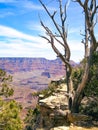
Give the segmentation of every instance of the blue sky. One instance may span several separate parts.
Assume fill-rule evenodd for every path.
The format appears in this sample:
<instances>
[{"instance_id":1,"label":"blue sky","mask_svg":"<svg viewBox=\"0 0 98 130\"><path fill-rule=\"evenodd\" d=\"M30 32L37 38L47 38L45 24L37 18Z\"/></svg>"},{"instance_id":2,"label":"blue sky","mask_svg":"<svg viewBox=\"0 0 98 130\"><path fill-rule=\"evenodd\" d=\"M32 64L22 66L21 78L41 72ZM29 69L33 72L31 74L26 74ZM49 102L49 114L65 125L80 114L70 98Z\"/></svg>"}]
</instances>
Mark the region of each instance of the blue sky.
<instances>
[{"instance_id":1,"label":"blue sky","mask_svg":"<svg viewBox=\"0 0 98 130\"><path fill-rule=\"evenodd\" d=\"M44 35L44 31L40 24L39 15L45 24L53 30L55 30L52 23L50 19L39 2L38 0L0 0L0 57L44 57L48 59L55 59L56 55L53 51L50 45L51 44L48 44L46 40L38 36L40 35ZM69 1L69 2L67 10L67 19L66 24L68 27L68 41L71 51L71 59L77 62L78 62L83 58L84 54L84 47L81 41L83 37L80 34L80 29L83 33L84 31L84 27L83 14L81 8L77 5L79 4L74 3ZM47 6L52 13L53 11L54 10L58 10L58 4L57 0L43 0L43 1ZM98 37L98 33L96 33L97 38ZM98 27L98 26L96 26L96 31ZM58 21L58 16L57 19Z\"/></svg>"}]
</instances>

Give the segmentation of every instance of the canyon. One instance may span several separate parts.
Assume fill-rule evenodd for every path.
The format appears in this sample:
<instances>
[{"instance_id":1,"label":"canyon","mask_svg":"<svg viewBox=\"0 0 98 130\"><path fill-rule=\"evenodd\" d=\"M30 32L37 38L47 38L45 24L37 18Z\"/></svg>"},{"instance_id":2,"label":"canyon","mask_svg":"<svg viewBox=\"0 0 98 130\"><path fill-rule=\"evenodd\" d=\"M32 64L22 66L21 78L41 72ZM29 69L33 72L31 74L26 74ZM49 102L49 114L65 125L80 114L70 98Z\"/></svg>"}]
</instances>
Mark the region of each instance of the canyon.
<instances>
[{"instance_id":1,"label":"canyon","mask_svg":"<svg viewBox=\"0 0 98 130\"><path fill-rule=\"evenodd\" d=\"M14 99L20 103L21 103L24 108L33 107L34 107L37 102L37 97L33 97L32 94L34 92L42 90L48 87L48 85L51 81L52 80L56 80L62 77L64 77L66 76L65 67L61 60L58 58L54 60L50 60L43 58L8 58L2 57L4 58L0 58L0 69L2 69L6 71L9 74L13 76L13 80L11 84L11 86L14 90L14 95L10 98ZM74 61L70 61L73 67L77 65Z\"/></svg>"}]
</instances>

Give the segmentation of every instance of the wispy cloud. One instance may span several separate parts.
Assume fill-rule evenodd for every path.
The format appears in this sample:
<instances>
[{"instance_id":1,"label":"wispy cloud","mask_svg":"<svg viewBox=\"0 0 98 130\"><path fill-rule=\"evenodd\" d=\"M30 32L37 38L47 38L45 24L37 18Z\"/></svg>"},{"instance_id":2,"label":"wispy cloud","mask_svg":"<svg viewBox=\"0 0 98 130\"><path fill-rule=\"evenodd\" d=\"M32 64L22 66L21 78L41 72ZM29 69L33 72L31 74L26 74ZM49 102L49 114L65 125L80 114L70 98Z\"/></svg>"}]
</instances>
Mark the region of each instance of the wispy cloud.
<instances>
[{"instance_id":1,"label":"wispy cloud","mask_svg":"<svg viewBox=\"0 0 98 130\"><path fill-rule=\"evenodd\" d=\"M68 34L76 33L80 33L80 28L71 28L68 30Z\"/></svg>"},{"instance_id":2,"label":"wispy cloud","mask_svg":"<svg viewBox=\"0 0 98 130\"><path fill-rule=\"evenodd\" d=\"M45 12L45 11L41 4L37 4L33 1L29 0L0 0L0 3L5 5L6 3L7 7L5 8L6 7L2 8L4 9L0 8L0 18L2 18L13 15L15 16L16 14L16 16L21 15L32 13L32 15L34 11L39 11L37 13L41 11ZM54 12L55 8L53 7L48 7L48 8L51 12L53 10Z\"/></svg>"},{"instance_id":3,"label":"wispy cloud","mask_svg":"<svg viewBox=\"0 0 98 130\"><path fill-rule=\"evenodd\" d=\"M14 15L14 13L9 11L7 12L0 12L0 18L4 18L5 17Z\"/></svg>"},{"instance_id":4,"label":"wispy cloud","mask_svg":"<svg viewBox=\"0 0 98 130\"><path fill-rule=\"evenodd\" d=\"M51 49L50 45L43 39L37 36L36 37L23 33L12 28L0 25L0 36L2 39L0 42L0 47L1 45L0 52L0 56L3 57L1 56L18 57L47 57L45 58L53 57L54 59L55 55Z\"/></svg>"},{"instance_id":5,"label":"wispy cloud","mask_svg":"<svg viewBox=\"0 0 98 130\"><path fill-rule=\"evenodd\" d=\"M17 7L21 4L21 6L25 11L35 11L33 10L40 11L44 11L45 13L45 10L42 6L41 4L36 4L32 1L26 0L28 1L21 1L21 3L19 1L19 5ZM58 10L52 6L51 7L49 6L47 7L49 11L51 11Z\"/></svg>"},{"instance_id":6,"label":"wispy cloud","mask_svg":"<svg viewBox=\"0 0 98 130\"><path fill-rule=\"evenodd\" d=\"M29 35L21 32L12 28L0 25L0 37L2 37L2 40L0 42L0 54L1 58L2 56L9 57L7 56L12 57L45 57L49 59L54 59L56 58L56 54L53 51L50 45L51 44L47 44L47 41L37 36L36 37L34 36ZM70 59L76 58L76 62L77 61L82 57L83 53L82 54L83 50L83 45L77 41L69 41L70 45L71 51L79 51L79 55L75 56L73 55L75 54L72 54L72 58ZM4 41L3 39L4 36ZM60 48L59 45L58 47Z\"/></svg>"},{"instance_id":7,"label":"wispy cloud","mask_svg":"<svg viewBox=\"0 0 98 130\"><path fill-rule=\"evenodd\" d=\"M32 9L33 10L43 10L42 6L41 5L37 5L30 1L24 1L26 2L22 1L22 7L23 7L30 10Z\"/></svg>"},{"instance_id":8,"label":"wispy cloud","mask_svg":"<svg viewBox=\"0 0 98 130\"><path fill-rule=\"evenodd\" d=\"M69 42L69 46L72 52L73 51L82 51L83 53L84 49L84 44L81 43L81 41L75 40L69 40L68 44Z\"/></svg>"},{"instance_id":9,"label":"wispy cloud","mask_svg":"<svg viewBox=\"0 0 98 130\"><path fill-rule=\"evenodd\" d=\"M0 25L0 36L2 36L12 38L16 38L23 39L32 40L32 41L37 39L37 38L26 34L16 30L16 29L11 28L6 26Z\"/></svg>"},{"instance_id":10,"label":"wispy cloud","mask_svg":"<svg viewBox=\"0 0 98 130\"><path fill-rule=\"evenodd\" d=\"M3 57L1 56L5 57L3 56L8 57L44 57L50 59L54 59L55 57L55 53L53 52L52 51L48 45L47 47L47 44L40 43L38 44L33 44L29 42L25 42L16 40L16 42L12 41L11 43L10 41L10 44L4 42L0 42L0 46L2 46L2 48L0 48L0 56Z\"/></svg>"},{"instance_id":11,"label":"wispy cloud","mask_svg":"<svg viewBox=\"0 0 98 130\"><path fill-rule=\"evenodd\" d=\"M32 1L28 0L0 0L0 4L4 4L5 6L5 3L7 7L5 8L6 7L2 8L4 9L0 8L0 12L2 12L4 13L1 13L1 17L5 17L12 14L13 13L17 15L25 14L34 10L39 11L40 10L44 10L41 5L36 4Z\"/></svg>"},{"instance_id":12,"label":"wispy cloud","mask_svg":"<svg viewBox=\"0 0 98 130\"><path fill-rule=\"evenodd\" d=\"M33 21L29 21L25 23L25 27L28 29L36 32L36 34L41 35L45 35L46 33L45 29L41 26L40 19L43 21L44 25L51 29L51 31L53 31L55 33L57 31L53 24L51 20L48 20L46 16L43 17L45 18L41 17L40 16L39 21L36 22L32 20Z\"/></svg>"},{"instance_id":13,"label":"wispy cloud","mask_svg":"<svg viewBox=\"0 0 98 130\"><path fill-rule=\"evenodd\" d=\"M81 42L81 41L77 39L73 39L68 41L71 53L71 60L73 60L77 62L80 62L84 57L84 46Z\"/></svg>"},{"instance_id":14,"label":"wispy cloud","mask_svg":"<svg viewBox=\"0 0 98 130\"><path fill-rule=\"evenodd\" d=\"M26 23L25 26L30 30L32 30L38 32L38 34L43 34L45 30L44 29L41 25L40 22L36 22L30 21Z\"/></svg>"}]
</instances>

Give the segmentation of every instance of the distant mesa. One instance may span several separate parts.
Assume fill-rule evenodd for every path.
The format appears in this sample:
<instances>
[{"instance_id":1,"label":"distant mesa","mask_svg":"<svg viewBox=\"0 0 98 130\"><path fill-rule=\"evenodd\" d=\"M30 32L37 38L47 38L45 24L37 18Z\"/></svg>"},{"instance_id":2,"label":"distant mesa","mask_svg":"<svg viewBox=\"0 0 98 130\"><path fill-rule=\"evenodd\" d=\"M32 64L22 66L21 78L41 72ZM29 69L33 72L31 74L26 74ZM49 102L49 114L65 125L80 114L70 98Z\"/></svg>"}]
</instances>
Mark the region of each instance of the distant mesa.
<instances>
[{"instance_id":1,"label":"distant mesa","mask_svg":"<svg viewBox=\"0 0 98 130\"><path fill-rule=\"evenodd\" d=\"M50 78L51 77L49 72L43 72L42 71L41 76L46 76L44 77Z\"/></svg>"},{"instance_id":2,"label":"distant mesa","mask_svg":"<svg viewBox=\"0 0 98 130\"><path fill-rule=\"evenodd\" d=\"M13 74L17 72L25 72L34 71L36 70L43 71L42 76L48 76L46 77L50 78L50 73L52 77L57 75L61 75L65 74L65 68L64 63L59 59L61 58L58 58L54 60L48 60L44 58L6 58L2 57L4 58L0 58L0 68L12 74ZM71 66L75 66L77 65L74 61L70 61L70 63L73 65Z\"/></svg>"}]
</instances>

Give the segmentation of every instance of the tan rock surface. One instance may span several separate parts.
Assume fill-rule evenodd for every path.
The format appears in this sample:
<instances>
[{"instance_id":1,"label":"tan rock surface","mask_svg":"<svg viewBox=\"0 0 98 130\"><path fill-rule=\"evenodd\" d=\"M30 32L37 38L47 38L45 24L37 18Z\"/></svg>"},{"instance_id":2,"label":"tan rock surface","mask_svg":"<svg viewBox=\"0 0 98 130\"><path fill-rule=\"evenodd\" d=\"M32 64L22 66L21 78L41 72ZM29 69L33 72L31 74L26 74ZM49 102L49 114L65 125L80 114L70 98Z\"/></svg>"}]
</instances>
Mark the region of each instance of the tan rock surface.
<instances>
[{"instance_id":1,"label":"tan rock surface","mask_svg":"<svg viewBox=\"0 0 98 130\"><path fill-rule=\"evenodd\" d=\"M40 106L50 107L49 108L51 109L60 108L61 105L62 107L62 105L66 107L68 106L67 97L65 96L66 90L66 85L65 84L61 84L59 88L57 88L57 92L47 98L43 99L39 101Z\"/></svg>"}]
</instances>

